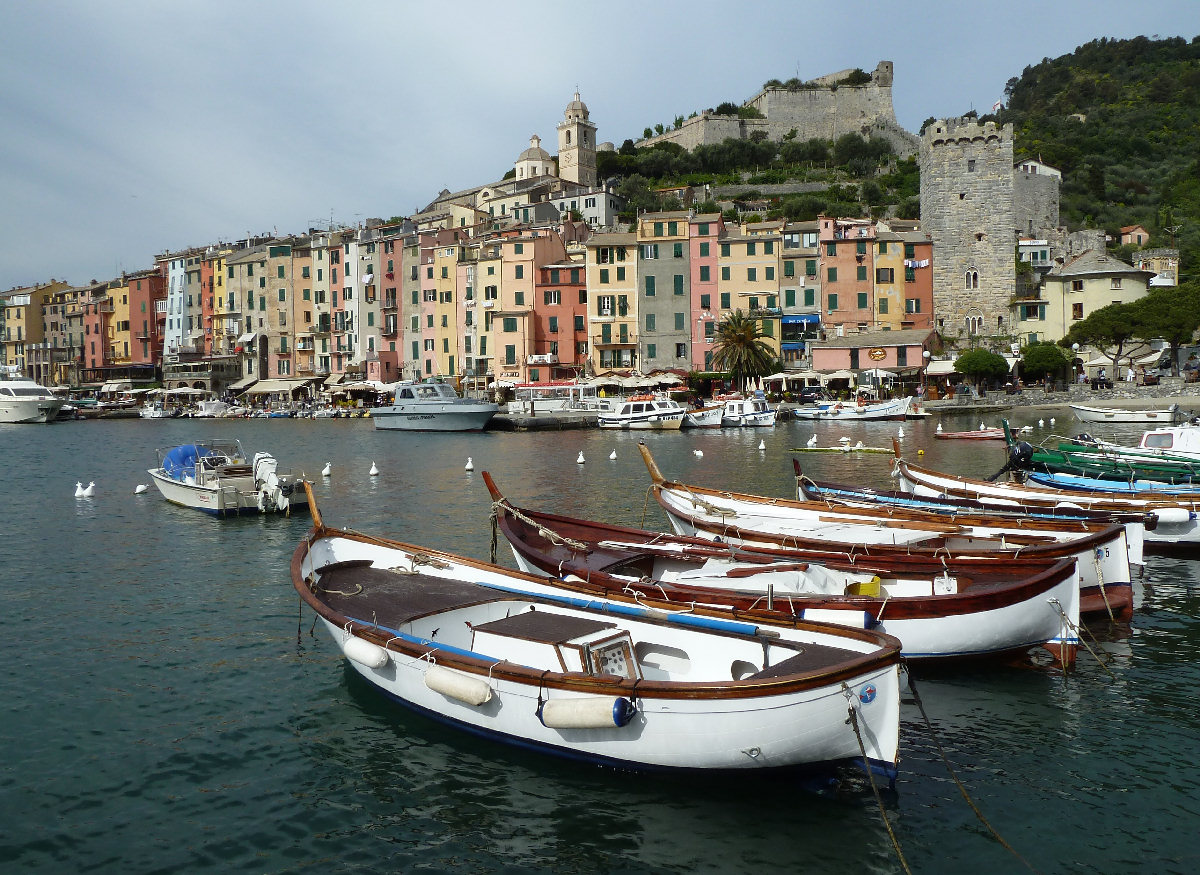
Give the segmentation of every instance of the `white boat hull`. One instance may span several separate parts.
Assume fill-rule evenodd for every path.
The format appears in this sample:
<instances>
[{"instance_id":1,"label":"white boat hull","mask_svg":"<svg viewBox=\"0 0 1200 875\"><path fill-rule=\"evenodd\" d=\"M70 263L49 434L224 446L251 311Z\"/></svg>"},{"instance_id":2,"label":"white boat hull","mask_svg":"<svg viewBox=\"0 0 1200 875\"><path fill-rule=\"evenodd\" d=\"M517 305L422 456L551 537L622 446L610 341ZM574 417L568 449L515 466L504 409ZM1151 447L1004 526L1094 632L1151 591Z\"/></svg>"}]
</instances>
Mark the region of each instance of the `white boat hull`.
<instances>
[{"instance_id":1,"label":"white boat hull","mask_svg":"<svg viewBox=\"0 0 1200 875\"><path fill-rule=\"evenodd\" d=\"M898 736L899 677L897 667L879 668L808 690L746 696L658 696L651 690L636 693L636 712L627 725L598 728L555 728L544 724L538 712L547 701L583 705L589 697L569 690L497 676L483 678L491 688L491 698L479 705L431 689L426 677L435 660L416 658L388 649L382 664L375 667L350 658L350 665L369 683L395 701L438 720L513 743L595 763L635 769L755 771L770 768L807 767L861 760L859 737L848 720L848 708L854 709L868 759L875 766L894 763ZM315 541L298 568L304 577L330 563L370 559L380 568L407 564L401 549L332 536ZM468 568L469 580L528 589L531 583L475 565ZM422 565L420 573L460 580L464 572L447 554L433 553L440 562ZM350 635L323 616L325 630L343 653ZM720 660L723 654L683 653L694 661L708 656ZM714 667L693 665L702 678ZM653 664L645 664L647 680L652 678Z\"/></svg>"},{"instance_id":2,"label":"white boat hull","mask_svg":"<svg viewBox=\"0 0 1200 875\"><path fill-rule=\"evenodd\" d=\"M1176 420L1179 415L1179 408L1177 404L1164 409L1144 410L1096 407L1073 404L1069 405L1076 418L1083 422L1116 423L1169 424Z\"/></svg>"},{"instance_id":3,"label":"white boat hull","mask_svg":"<svg viewBox=\"0 0 1200 875\"><path fill-rule=\"evenodd\" d=\"M43 423L52 422L57 418L65 401L57 399L8 399L0 401L0 423Z\"/></svg>"},{"instance_id":4,"label":"white boat hull","mask_svg":"<svg viewBox=\"0 0 1200 875\"><path fill-rule=\"evenodd\" d=\"M400 404L376 408L370 411L376 430L434 431L482 431L499 410L496 405L487 403L445 404Z\"/></svg>"},{"instance_id":5,"label":"white boat hull","mask_svg":"<svg viewBox=\"0 0 1200 875\"><path fill-rule=\"evenodd\" d=\"M721 404L687 411L683 423L683 428L720 428L723 424L722 420L723 408Z\"/></svg>"},{"instance_id":6,"label":"white boat hull","mask_svg":"<svg viewBox=\"0 0 1200 875\"><path fill-rule=\"evenodd\" d=\"M856 404L852 402L842 402L830 404L822 404L815 408L797 408L794 414L797 418L814 419L871 421L876 420L904 420L909 414L912 401L911 396L899 399L872 404Z\"/></svg>"}]
</instances>

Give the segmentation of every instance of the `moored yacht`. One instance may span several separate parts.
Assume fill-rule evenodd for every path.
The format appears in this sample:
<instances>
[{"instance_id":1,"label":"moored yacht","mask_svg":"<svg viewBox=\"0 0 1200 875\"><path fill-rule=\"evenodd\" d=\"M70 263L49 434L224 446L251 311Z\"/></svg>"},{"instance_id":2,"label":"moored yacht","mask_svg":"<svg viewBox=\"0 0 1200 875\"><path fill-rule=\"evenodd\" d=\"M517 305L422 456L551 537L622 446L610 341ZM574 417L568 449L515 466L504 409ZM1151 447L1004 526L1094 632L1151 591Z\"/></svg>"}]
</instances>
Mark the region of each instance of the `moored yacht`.
<instances>
[{"instance_id":1,"label":"moored yacht","mask_svg":"<svg viewBox=\"0 0 1200 875\"><path fill-rule=\"evenodd\" d=\"M377 430L440 431L482 431L498 411L498 404L461 397L446 383L420 383L402 382L395 385L394 404L376 408L370 412Z\"/></svg>"},{"instance_id":2,"label":"moored yacht","mask_svg":"<svg viewBox=\"0 0 1200 875\"><path fill-rule=\"evenodd\" d=\"M0 373L0 423L42 423L54 421L65 402L65 398L57 397L49 390L28 377L18 374Z\"/></svg>"}]
</instances>

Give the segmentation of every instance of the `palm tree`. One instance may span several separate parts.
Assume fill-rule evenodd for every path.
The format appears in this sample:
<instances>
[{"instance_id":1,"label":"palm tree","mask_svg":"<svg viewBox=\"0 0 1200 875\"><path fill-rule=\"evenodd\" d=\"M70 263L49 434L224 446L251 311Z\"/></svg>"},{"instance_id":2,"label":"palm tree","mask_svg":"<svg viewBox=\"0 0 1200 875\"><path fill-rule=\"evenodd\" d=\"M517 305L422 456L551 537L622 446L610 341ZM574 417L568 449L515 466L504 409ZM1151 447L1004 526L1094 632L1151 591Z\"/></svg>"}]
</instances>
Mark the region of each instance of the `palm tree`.
<instances>
[{"instance_id":1,"label":"palm tree","mask_svg":"<svg viewBox=\"0 0 1200 875\"><path fill-rule=\"evenodd\" d=\"M761 338L757 320L748 317L739 309L726 317L717 327L713 353L713 364L716 369L730 372L735 384L744 390L748 381L772 374L776 359L775 354Z\"/></svg>"}]
</instances>

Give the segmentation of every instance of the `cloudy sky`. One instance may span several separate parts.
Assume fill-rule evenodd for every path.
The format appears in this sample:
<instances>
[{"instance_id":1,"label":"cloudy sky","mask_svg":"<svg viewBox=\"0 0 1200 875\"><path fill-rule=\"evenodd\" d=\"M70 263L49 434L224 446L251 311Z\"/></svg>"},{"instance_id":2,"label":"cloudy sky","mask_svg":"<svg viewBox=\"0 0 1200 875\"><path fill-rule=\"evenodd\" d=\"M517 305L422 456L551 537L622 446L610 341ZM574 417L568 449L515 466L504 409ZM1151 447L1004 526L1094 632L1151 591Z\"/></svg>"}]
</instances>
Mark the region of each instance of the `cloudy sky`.
<instances>
[{"instance_id":1,"label":"cloudy sky","mask_svg":"<svg viewBox=\"0 0 1200 875\"><path fill-rule=\"evenodd\" d=\"M0 290L56 278L76 284L150 267L156 254L262 232L299 233L312 226L410 214L445 188L456 190L500 178L536 132L553 153L556 125L577 86L603 139L619 143L660 121L752 96L767 79L805 78L891 59L895 65L894 103L899 123L915 132L926 117L987 111L1022 68L1102 36L1195 36L1200 30L1200 8L1194 0L1055 0L1026 7L988 1L833 4L766 0L746 4L695 0L522 3L474 2L281 2L138 0L0 0L0 213Z\"/></svg>"}]
</instances>

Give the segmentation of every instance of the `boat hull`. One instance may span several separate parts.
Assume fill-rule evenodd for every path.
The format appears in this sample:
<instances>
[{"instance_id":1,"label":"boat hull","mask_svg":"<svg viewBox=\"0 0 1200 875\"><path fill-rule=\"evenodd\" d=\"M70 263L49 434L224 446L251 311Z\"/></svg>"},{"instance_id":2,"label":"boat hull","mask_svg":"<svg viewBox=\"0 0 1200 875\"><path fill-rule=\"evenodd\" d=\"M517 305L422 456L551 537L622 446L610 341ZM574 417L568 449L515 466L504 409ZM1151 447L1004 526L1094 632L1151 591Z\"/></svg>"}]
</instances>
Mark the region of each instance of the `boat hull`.
<instances>
[{"instance_id":1,"label":"boat hull","mask_svg":"<svg viewBox=\"0 0 1200 875\"><path fill-rule=\"evenodd\" d=\"M1163 409L1145 410L1097 407L1081 405L1069 405L1076 418L1082 422L1115 423L1170 424L1179 417L1179 405L1173 405Z\"/></svg>"},{"instance_id":2,"label":"boat hull","mask_svg":"<svg viewBox=\"0 0 1200 875\"><path fill-rule=\"evenodd\" d=\"M65 401L58 399L8 399L0 401L0 423L17 424L30 424L52 422L56 420Z\"/></svg>"},{"instance_id":3,"label":"boat hull","mask_svg":"<svg viewBox=\"0 0 1200 875\"><path fill-rule=\"evenodd\" d=\"M376 430L431 431L483 431L499 410L495 404L480 403L476 404L401 404L375 408L371 413Z\"/></svg>"},{"instance_id":4,"label":"boat hull","mask_svg":"<svg viewBox=\"0 0 1200 875\"><path fill-rule=\"evenodd\" d=\"M912 401L911 396L892 401L860 405L848 402L819 405L816 409L797 408L794 414L797 418L806 419L872 421L901 421L908 417Z\"/></svg>"}]
</instances>

